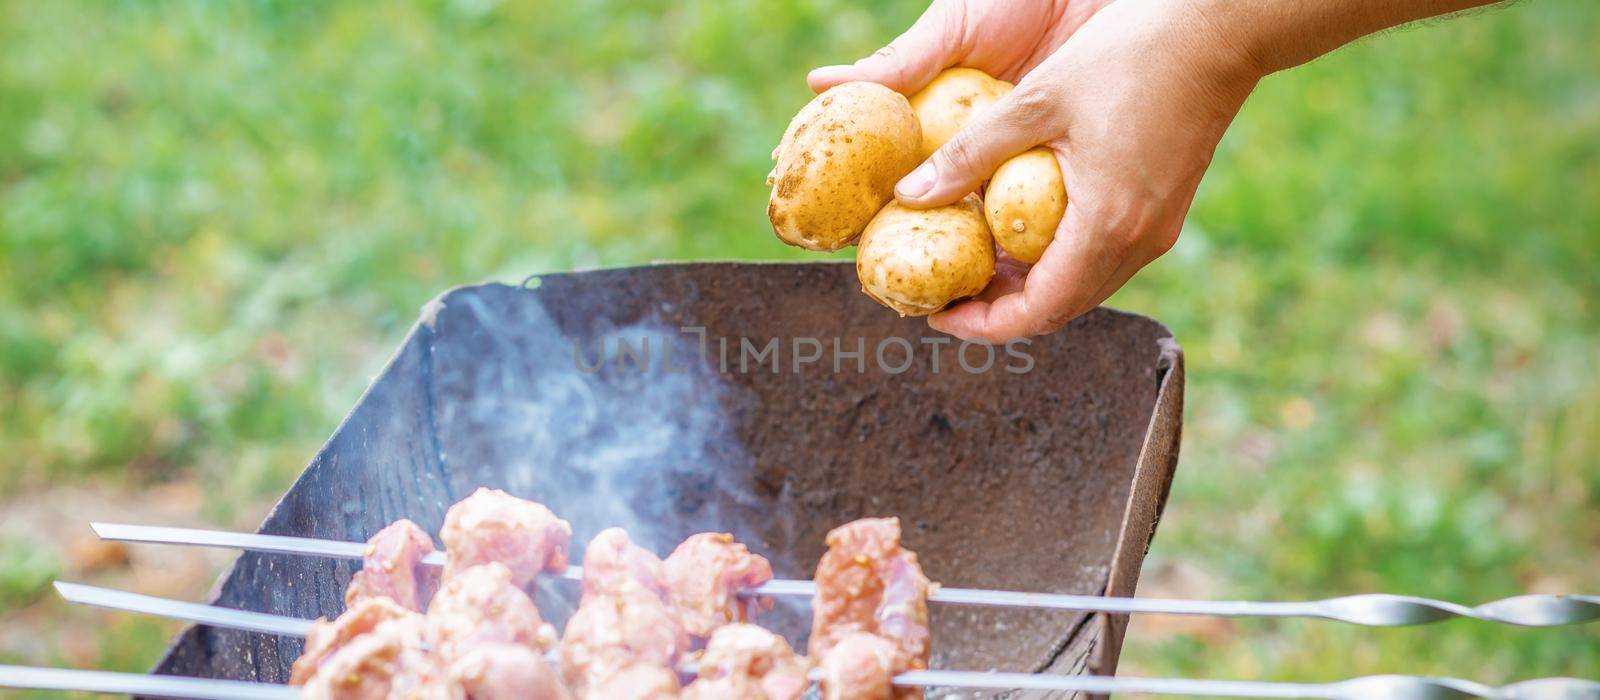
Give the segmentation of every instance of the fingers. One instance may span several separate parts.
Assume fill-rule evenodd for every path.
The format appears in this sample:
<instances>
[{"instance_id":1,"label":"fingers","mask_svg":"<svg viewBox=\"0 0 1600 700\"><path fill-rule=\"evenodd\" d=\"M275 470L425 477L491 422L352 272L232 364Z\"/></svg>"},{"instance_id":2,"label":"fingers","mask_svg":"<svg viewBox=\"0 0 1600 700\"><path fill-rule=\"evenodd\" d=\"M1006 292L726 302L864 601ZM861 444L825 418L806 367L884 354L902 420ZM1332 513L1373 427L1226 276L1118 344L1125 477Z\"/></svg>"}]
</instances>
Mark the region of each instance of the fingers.
<instances>
[{"instance_id":1,"label":"fingers","mask_svg":"<svg viewBox=\"0 0 1600 700\"><path fill-rule=\"evenodd\" d=\"M1023 289L1025 280L1031 266L1002 256L996 263L996 274L987 287L974 298L981 301L992 301L1006 295L1019 292Z\"/></svg>"},{"instance_id":2,"label":"fingers","mask_svg":"<svg viewBox=\"0 0 1600 700\"><path fill-rule=\"evenodd\" d=\"M820 67L810 72L807 77L808 85L818 93L841 83L853 81L868 81L882 84L905 95L909 95L921 89L943 69L953 63L953 58L960 45L959 3L946 0L936 0L908 30L879 51L852 64Z\"/></svg>"},{"instance_id":3,"label":"fingers","mask_svg":"<svg viewBox=\"0 0 1600 700\"><path fill-rule=\"evenodd\" d=\"M949 204L976 190L1007 159L1065 133L1064 125L1058 123L1060 110L1051 91L1043 85L1029 85L1026 81L995 104L979 113L925 162L903 178L896 186L895 195L902 205L921 209Z\"/></svg>"},{"instance_id":4,"label":"fingers","mask_svg":"<svg viewBox=\"0 0 1600 700\"><path fill-rule=\"evenodd\" d=\"M966 339L979 339L999 344L1013 339L1055 331L1073 318L1091 309L1119 288L1140 266L1139 261L1114 239L1082 221L1082 211L1070 204L1057 238L1019 284L1016 270L997 269L997 276L991 287L978 297L930 317L929 322L934 329Z\"/></svg>"}]
</instances>

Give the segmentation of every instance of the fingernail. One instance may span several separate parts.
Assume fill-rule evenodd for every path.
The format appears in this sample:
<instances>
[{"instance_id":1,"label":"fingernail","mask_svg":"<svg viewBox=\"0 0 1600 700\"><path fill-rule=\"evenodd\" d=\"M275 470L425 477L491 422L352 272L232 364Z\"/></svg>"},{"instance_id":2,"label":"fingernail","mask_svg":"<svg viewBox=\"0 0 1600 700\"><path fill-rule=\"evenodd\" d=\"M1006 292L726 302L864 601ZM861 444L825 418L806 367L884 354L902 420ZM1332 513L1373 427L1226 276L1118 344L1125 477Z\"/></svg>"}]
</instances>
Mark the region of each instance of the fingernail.
<instances>
[{"instance_id":1,"label":"fingernail","mask_svg":"<svg viewBox=\"0 0 1600 700\"><path fill-rule=\"evenodd\" d=\"M928 317L928 324L931 329L937 332L953 337L962 338L961 327L960 323L951 318L948 310Z\"/></svg>"},{"instance_id":2,"label":"fingernail","mask_svg":"<svg viewBox=\"0 0 1600 700\"><path fill-rule=\"evenodd\" d=\"M813 69L808 76L808 82L829 82L842 81L848 77L847 71L852 67L848 65L831 65L829 66L824 66Z\"/></svg>"},{"instance_id":3,"label":"fingernail","mask_svg":"<svg viewBox=\"0 0 1600 700\"><path fill-rule=\"evenodd\" d=\"M932 162L925 162L901 180L896 187L896 191L899 196L909 198L916 198L926 195L934 186L936 179L936 172Z\"/></svg>"}]
</instances>

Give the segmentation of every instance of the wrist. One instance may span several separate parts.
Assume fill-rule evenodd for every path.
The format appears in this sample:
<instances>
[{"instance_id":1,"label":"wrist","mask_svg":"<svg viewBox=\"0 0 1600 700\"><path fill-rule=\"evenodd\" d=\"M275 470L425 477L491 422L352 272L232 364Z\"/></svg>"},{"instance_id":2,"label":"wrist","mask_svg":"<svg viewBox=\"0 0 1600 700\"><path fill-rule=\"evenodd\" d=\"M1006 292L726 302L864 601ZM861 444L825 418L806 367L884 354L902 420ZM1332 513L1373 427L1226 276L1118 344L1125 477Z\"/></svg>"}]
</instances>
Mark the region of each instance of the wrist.
<instances>
[{"instance_id":1,"label":"wrist","mask_svg":"<svg viewBox=\"0 0 1600 700\"><path fill-rule=\"evenodd\" d=\"M1218 15L1217 4L1226 5L1230 0L1196 0L1176 3L1165 0L1138 0L1166 10L1159 21L1165 52L1173 56L1179 73L1188 75L1204 104L1212 109L1204 111L1224 125L1231 122L1239 108L1261 79L1271 70L1246 34L1227 24L1227 18Z\"/></svg>"},{"instance_id":2,"label":"wrist","mask_svg":"<svg viewBox=\"0 0 1600 700\"><path fill-rule=\"evenodd\" d=\"M1269 74L1286 68L1272 38L1261 30L1259 14L1243 9L1247 3L1236 0L1195 0L1178 5L1178 11L1186 14L1197 35L1203 37L1216 65L1235 81L1249 81L1252 85Z\"/></svg>"},{"instance_id":3,"label":"wrist","mask_svg":"<svg viewBox=\"0 0 1600 700\"><path fill-rule=\"evenodd\" d=\"M1489 4L1498 0L1321 0L1314 2L1295 0L1194 0L1180 4L1181 11L1192 11L1221 42L1231 46L1247 66L1255 70L1257 78L1311 61L1365 35L1418 20Z\"/></svg>"}]
</instances>

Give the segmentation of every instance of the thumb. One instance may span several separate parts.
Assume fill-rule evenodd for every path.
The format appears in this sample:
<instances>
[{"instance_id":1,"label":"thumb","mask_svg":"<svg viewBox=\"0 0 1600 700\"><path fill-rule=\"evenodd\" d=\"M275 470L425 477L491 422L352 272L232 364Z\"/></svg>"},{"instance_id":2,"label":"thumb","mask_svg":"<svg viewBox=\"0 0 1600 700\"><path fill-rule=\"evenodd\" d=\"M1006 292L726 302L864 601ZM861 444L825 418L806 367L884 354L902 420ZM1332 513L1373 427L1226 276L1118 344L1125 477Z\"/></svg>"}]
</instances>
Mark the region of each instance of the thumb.
<instances>
[{"instance_id":1,"label":"thumb","mask_svg":"<svg viewBox=\"0 0 1600 700\"><path fill-rule=\"evenodd\" d=\"M976 190L1005 161L1018 154L1053 139L1064 131L1057 122L1058 110L1051 95L1041 89L1024 84L1019 86L993 105L974 116L926 161L899 181L894 192L900 203L911 208L927 208L949 204Z\"/></svg>"},{"instance_id":2,"label":"thumb","mask_svg":"<svg viewBox=\"0 0 1600 700\"><path fill-rule=\"evenodd\" d=\"M867 81L881 84L905 95L910 95L925 86L944 68L953 63L953 53L960 44L960 4L953 0L936 0L907 31L873 54L852 64L819 67L807 75L808 87L819 93L844 82Z\"/></svg>"}]
</instances>

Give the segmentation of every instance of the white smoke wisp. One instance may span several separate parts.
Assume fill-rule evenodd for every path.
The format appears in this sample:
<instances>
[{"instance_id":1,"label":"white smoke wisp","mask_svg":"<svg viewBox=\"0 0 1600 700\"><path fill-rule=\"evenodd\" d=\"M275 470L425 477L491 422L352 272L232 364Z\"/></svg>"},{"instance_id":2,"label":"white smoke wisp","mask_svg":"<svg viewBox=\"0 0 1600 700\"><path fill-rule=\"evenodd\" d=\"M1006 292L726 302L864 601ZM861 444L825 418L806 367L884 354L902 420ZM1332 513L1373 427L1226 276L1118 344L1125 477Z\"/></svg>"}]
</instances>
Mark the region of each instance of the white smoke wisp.
<instances>
[{"instance_id":1,"label":"white smoke wisp","mask_svg":"<svg viewBox=\"0 0 1600 700\"><path fill-rule=\"evenodd\" d=\"M665 556L685 535L704 530L728 530L764 506L751 489L752 462L741 444L724 404L739 392L701 362L695 339L664 323L650 320L609 329L582 340L562 337L555 322L535 303L520 303L505 311L471 295L464 300L494 350L456 367L471 398L442 410L465 413L463 429L471 430L475 454L495 461L509 491L545 502L574 524L576 547L604 527L623 526L637 542Z\"/></svg>"},{"instance_id":2,"label":"white smoke wisp","mask_svg":"<svg viewBox=\"0 0 1600 700\"><path fill-rule=\"evenodd\" d=\"M603 528L623 526L636 542L664 557L687 535L705 531L730 532L757 553L769 558L779 577L808 577L815 561L798 562L791 556L797 519L806 510L787 484L758 486L756 460L742 440L739 419L756 412L756 395L735 376L724 375L702 353L698 337L658 318L609 326L603 315L581 320L590 328L582 338L566 338L556 320L529 294L492 289L451 294L433 326L429 404L434 415L442 473L458 499L480 486L496 487L544 503L574 526L573 559L579 562L587 542ZM783 598L761 621L802 644L809 617L805 599ZM541 582L539 604L547 619L561 625L576 603L576 589L569 584Z\"/></svg>"}]
</instances>

